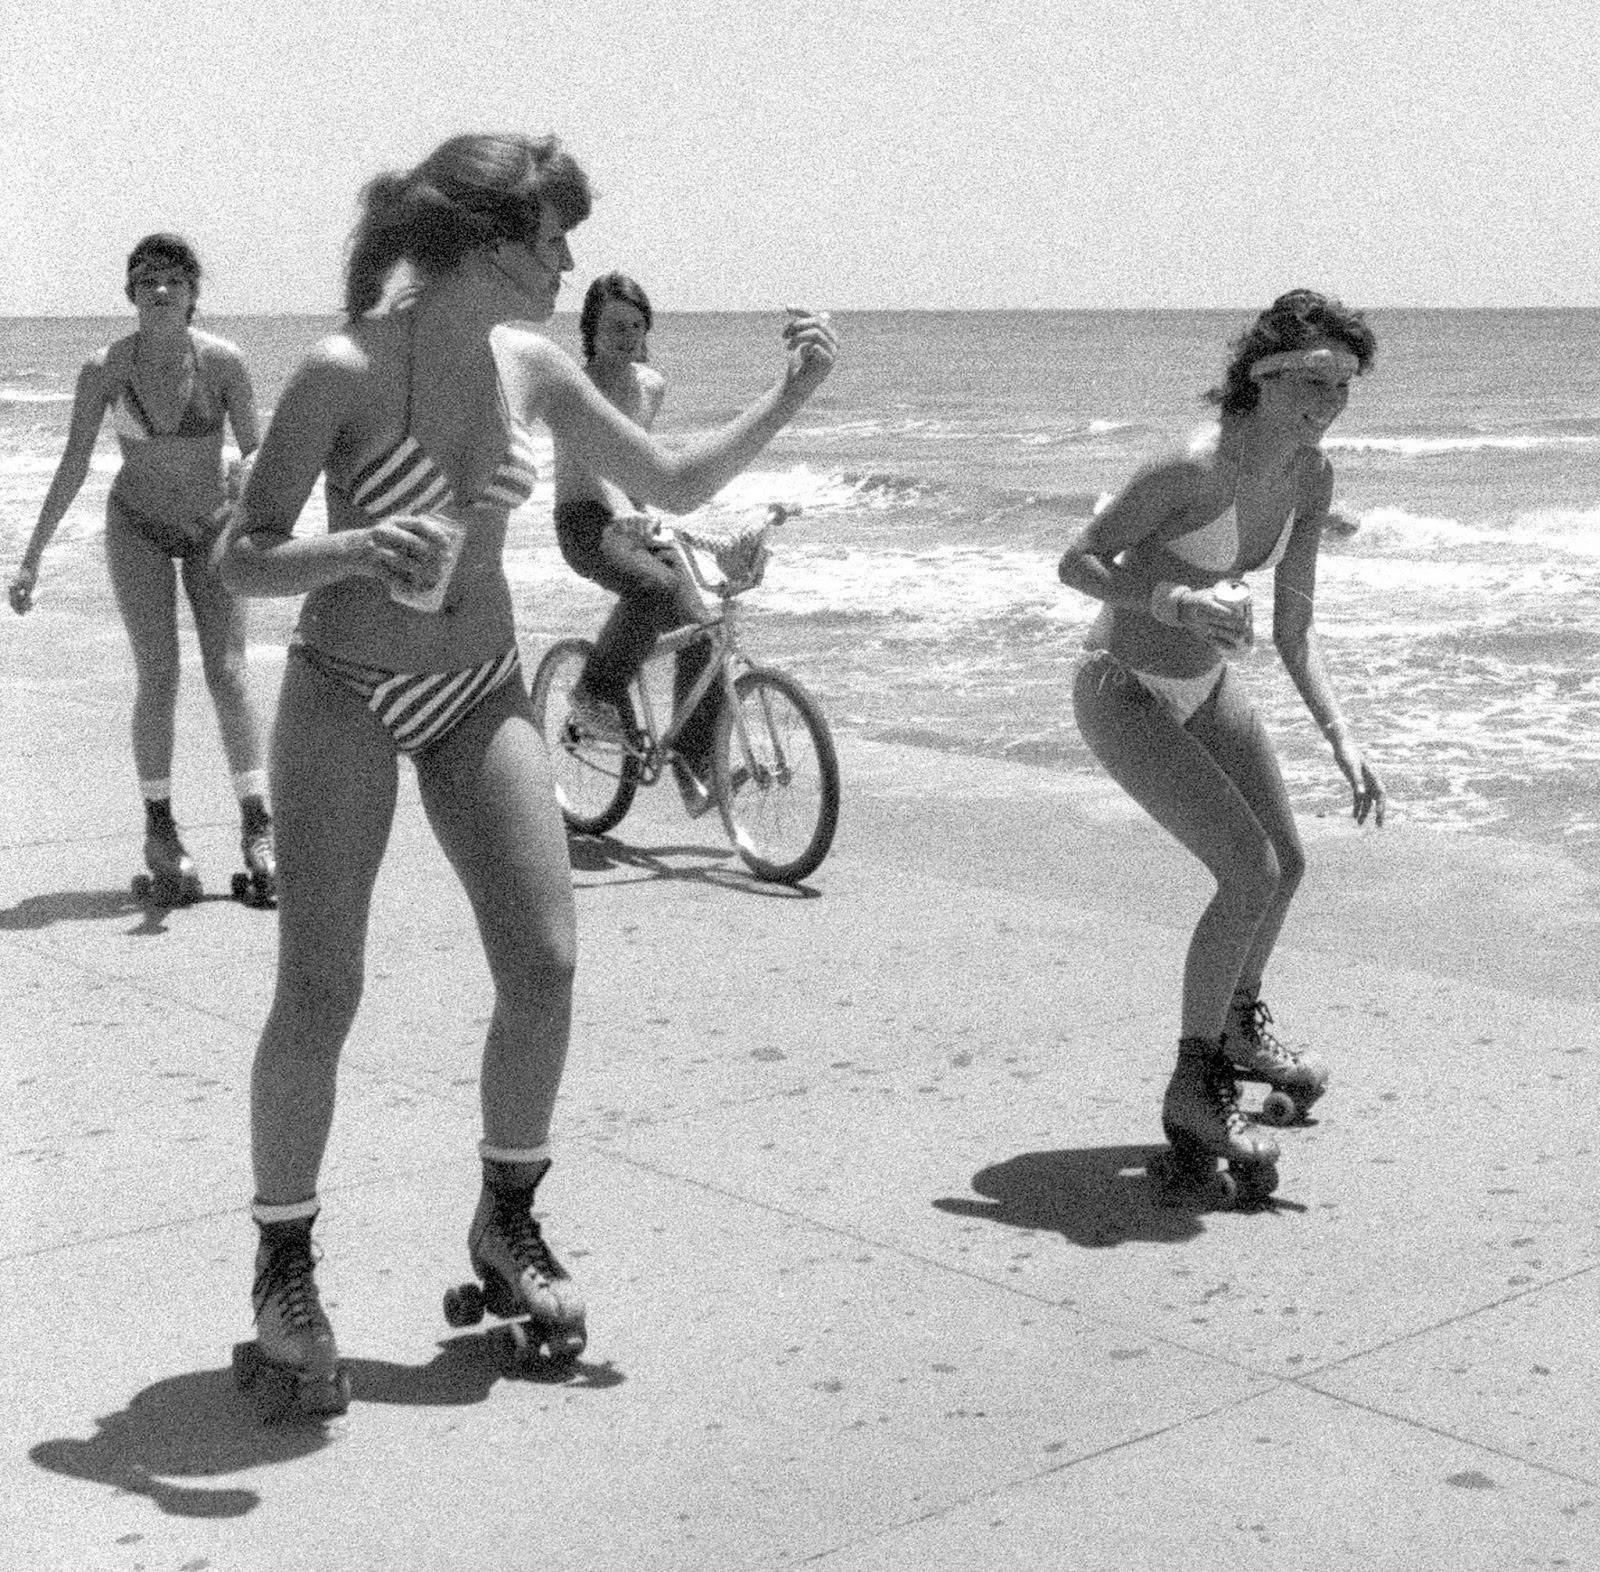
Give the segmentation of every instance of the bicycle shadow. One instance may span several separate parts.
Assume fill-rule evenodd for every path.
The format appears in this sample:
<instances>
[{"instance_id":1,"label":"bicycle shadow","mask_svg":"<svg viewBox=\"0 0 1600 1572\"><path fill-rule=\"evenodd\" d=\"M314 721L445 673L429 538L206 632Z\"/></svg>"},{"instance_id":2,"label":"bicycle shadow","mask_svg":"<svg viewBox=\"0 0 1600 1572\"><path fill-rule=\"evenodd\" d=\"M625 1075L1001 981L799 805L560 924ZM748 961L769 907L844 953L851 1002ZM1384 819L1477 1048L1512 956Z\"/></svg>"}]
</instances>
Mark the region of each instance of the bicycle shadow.
<instances>
[{"instance_id":1,"label":"bicycle shadow","mask_svg":"<svg viewBox=\"0 0 1600 1572\"><path fill-rule=\"evenodd\" d=\"M759 880L738 861L736 853L728 846L685 842L647 848L633 846L606 836L587 836L568 831L569 857L574 874L611 874L621 871L633 871L635 878L608 878L596 883L576 886L587 889L654 881L696 883L781 900L806 900L820 898L821 891L807 884L792 885ZM676 858L695 858L696 862L684 864L666 860Z\"/></svg>"},{"instance_id":2,"label":"bicycle shadow","mask_svg":"<svg viewBox=\"0 0 1600 1572\"><path fill-rule=\"evenodd\" d=\"M1144 1171L1152 1158L1166 1149L1164 1143L1027 1152L977 1171L971 1187L983 1199L941 1198L931 1204L945 1214L1034 1231L1053 1232L1086 1249L1106 1249L1132 1242L1181 1244L1205 1232L1204 1213L1162 1203ZM1306 1210L1301 1204L1274 1198L1268 1210Z\"/></svg>"},{"instance_id":3,"label":"bicycle shadow","mask_svg":"<svg viewBox=\"0 0 1600 1572\"><path fill-rule=\"evenodd\" d=\"M34 1444L27 1456L40 1469L147 1498L164 1514L192 1518L241 1518L257 1508L263 1497L253 1488L194 1483L306 1457L330 1444L337 1432L332 1424L263 1424L234 1381L230 1368L190 1372L161 1380L135 1394L122 1411L95 1420L96 1433L88 1439L58 1438ZM494 1329L445 1339L428 1363L416 1366L359 1357L346 1360L354 1402L419 1407L466 1406L484 1402L498 1381L515 1379L601 1390L620 1385L626 1378L607 1362L514 1371Z\"/></svg>"}]
</instances>

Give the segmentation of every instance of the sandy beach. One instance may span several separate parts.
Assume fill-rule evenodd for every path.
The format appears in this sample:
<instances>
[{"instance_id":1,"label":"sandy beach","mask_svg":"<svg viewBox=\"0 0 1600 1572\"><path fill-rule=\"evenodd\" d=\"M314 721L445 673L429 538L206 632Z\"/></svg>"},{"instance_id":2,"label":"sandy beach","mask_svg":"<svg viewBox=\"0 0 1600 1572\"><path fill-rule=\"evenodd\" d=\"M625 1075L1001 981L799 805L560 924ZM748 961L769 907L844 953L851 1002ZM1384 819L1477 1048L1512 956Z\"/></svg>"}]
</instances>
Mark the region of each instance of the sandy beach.
<instances>
[{"instance_id":1,"label":"sandy beach","mask_svg":"<svg viewBox=\"0 0 1600 1572\"><path fill-rule=\"evenodd\" d=\"M1335 1079L1312 1127L1285 1132L1279 1205L1269 1213L1196 1215L1155 1206L1143 1174L1171 1052L1182 951L1207 881L1112 788L1043 770L841 737L846 804L834 853L800 893L748 881L713 824L686 822L669 792L648 793L612 841L573 844L582 955L574 1043L542 1208L591 1305L589 1352L565 1385L507 1378L495 1338L445 1327L439 1298L465 1271L465 1229L476 1194L477 1060L490 989L464 900L423 823L409 771L374 911L366 1000L347 1051L320 1226L323 1292L355 1385L351 1413L324 1431L261 1428L231 1386L229 1348L249 1332L247 1072L272 985L274 921L223 898L237 858L233 804L188 632L174 800L212 900L159 917L132 903L139 811L127 749L128 657L106 607L44 596L32 617L0 621L7 765L0 783L0 983L5 987L1 1394L10 1440L0 1466L0 1535L19 1569L744 1569L1479 1568L1600 1566L1594 1111L1600 1091L1600 907L1592 877L1557 850L1484 837L1306 819L1311 865L1266 991L1283 1033L1326 1054ZM261 660L255 680L268 710L280 668Z\"/></svg>"}]
</instances>

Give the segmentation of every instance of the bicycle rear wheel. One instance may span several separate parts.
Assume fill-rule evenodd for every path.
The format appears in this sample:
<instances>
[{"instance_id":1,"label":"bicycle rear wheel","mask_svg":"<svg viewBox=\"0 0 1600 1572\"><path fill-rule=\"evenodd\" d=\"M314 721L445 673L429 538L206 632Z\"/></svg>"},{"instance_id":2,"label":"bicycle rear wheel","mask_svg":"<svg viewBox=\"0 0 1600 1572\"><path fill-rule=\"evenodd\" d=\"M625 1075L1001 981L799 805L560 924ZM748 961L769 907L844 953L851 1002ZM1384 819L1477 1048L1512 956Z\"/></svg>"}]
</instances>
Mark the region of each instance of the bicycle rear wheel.
<instances>
[{"instance_id":1,"label":"bicycle rear wheel","mask_svg":"<svg viewBox=\"0 0 1600 1572\"><path fill-rule=\"evenodd\" d=\"M836 752L828 725L816 701L796 680L777 670L758 668L743 673L734 682L735 703L724 704L719 720L715 761L716 793L726 829L741 858L760 879L796 884L818 868L832 845L840 808L840 781Z\"/></svg>"},{"instance_id":2,"label":"bicycle rear wheel","mask_svg":"<svg viewBox=\"0 0 1600 1572\"><path fill-rule=\"evenodd\" d=\"M631 806L640 783L639 762L630 752L592 737L573 717L568 700L593 646L589 640L567 639L557 642L540 661L530 688L535 724L547 746L558 804L569 827L580 834L602 835L620 823Z\"/></svg>"}]
</instances>

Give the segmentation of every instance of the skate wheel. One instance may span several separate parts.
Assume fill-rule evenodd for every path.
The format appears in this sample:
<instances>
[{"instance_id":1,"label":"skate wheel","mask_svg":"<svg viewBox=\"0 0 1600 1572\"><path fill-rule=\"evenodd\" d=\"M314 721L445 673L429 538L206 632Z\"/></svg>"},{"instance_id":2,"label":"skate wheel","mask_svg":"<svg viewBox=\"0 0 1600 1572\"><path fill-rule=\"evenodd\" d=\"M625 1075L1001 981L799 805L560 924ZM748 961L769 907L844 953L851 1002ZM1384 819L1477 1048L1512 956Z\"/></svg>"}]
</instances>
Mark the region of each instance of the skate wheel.
<instances>
[{"instance_id":1,"label":"skate wheel","mask_svg":"<svg viewBox=\"0 0 1600 1572\"><path fill-rule=\"evenodd\" d=\"M236 873L232 876L231 887L232 897L236 900L243 901L247 899L250 888L250 881L247 875L243 873Z\"/></svg>"},{"instance_id":2,"label":"skate wheel","mask_svg":"<svg viewBox=\"0 0 1600 1572\"><path fill-rule=\"evenodd\" d=\"M179 903L183 905L190 905L198 902L202 899L203 891L198 877L190 876L182 881L179 890Z\"/></svg>"},{"instance_id":3,"label":"skate wheel","mask_svg":"<svg viewBox=\"0 0 1600 1572\"><path fill-rule=\"evenodd\" d=\"M1261 1162L1252 1164L1231 1164L1229 1171L1225 1176L1234 1190L1234 1204L1245 1206L1261 1205L1278 1189L1279 1173L1275 1163Z\"/></svg>"},{"instance_id":4,"label":"skate wheel","mask_svg":"<svg viewBox=\"0 0 1600 1572\"><path fill-rule=\"evenodd\" d=\"M477 1283L468 1283L446 1291L443 1302L443 1313L447 1324L456 1328L464 1328L479 1324L484 1316L485 1305L481 1289Z\"/></svg>"},{"instance_id":5,"label":"skate wheel","mask_svg":"<svg viewBox=\"0 0 1600 1572\"><path fill-rule=\"evenodd\" d=\"M150 875L143 873L133 875L131 883L131 889L134 896L142 901L150 899L153 889L153 882Z\"/></svg>"},{"instance_id":6,"label":"skate wheel","mask_svg":"<svg viewBox=\"0 0 1600 1572\"><path fill-rule=\"evenodd\" d=\"M1282 1090L1274 1089L1267 1094L1263 1100L1259 1116L1262 1123L1276 1127L1284 1127L1298 1123L1303 1112L1293 1098Z\"/></svg>"}]
</instances>

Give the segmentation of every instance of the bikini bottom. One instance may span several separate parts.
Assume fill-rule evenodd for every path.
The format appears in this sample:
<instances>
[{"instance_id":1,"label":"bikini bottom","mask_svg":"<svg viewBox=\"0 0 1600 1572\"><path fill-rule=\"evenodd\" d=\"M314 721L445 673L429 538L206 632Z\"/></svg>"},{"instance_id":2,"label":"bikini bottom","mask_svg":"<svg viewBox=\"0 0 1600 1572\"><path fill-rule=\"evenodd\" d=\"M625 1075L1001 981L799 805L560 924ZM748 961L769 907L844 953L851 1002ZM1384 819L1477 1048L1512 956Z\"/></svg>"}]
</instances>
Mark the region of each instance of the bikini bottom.
<instances>
[{"instance_id":1,"label":"bikini bottom","mask_svg":"<svg viewBox=\"0 0 1600 1572\"><path fill-rule=\"evenodd\" d=\"M219 507L214 513L195 518L184 524L176 524L167 519L133 508L114 492L110 499L116 516L130 529L166 556L180 560L208 554L220 536L228 520L230 510L227 506Z\"/></svg>"},{"instance_id":2,"label":"bikini bottom","mask_svg":"<svg viewBox=\"0 0 1600 1572\"><path fill-rule=\"evenodd\" d=\"M1174 716L1180 726L1184 725L1212 695L1226 670L1226 663L1221 661L1200 675L1186 677L1152 673L1132 668L1103 650L1096 653L1111 661L1136 680Z\"/></svg>"},{"instance_id":3,"label":"bikini bottom","mask_svg":"<svg viewBox=\"0 0 1600 1572\"><path fill-rule=\"evenodd\" d=\"M397 673L337 656L303 643L291 644L290 655L359 696L384 727L398 751L410 756L441 740L458 725L489 695L520 674L520 658L514 645L501 655L466 670L434 673Z\"/></svg>"}]
</instances>

